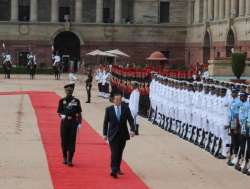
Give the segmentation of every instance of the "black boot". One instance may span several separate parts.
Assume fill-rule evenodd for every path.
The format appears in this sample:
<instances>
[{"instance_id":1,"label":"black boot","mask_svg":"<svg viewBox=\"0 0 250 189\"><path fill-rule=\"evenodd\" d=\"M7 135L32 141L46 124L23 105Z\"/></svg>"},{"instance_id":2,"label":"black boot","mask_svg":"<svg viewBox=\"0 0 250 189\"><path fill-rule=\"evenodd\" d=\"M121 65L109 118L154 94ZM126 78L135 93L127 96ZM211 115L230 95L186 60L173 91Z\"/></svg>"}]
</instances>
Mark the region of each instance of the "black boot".
<instances>
[{"instance_id":1,"label":"black boot","mask_svg":"<svg viewBox=\"0 0 250 189\"><path fill-rule=\"evenodd\" d=\"M71 152L69 154L68 162L68 166L72 167L73 165L73 158L74 154L75 153Z\"/></svg>"},{"instance_id":2,"label":"black boot","mask_svg":"<svg viewBox=\"0 0 250 189\"><path fill-rule=\"evenodd\" d=\"M136 124L136 126L135 135L139 135L139 124Z\"/></svg>"}]
</instances>

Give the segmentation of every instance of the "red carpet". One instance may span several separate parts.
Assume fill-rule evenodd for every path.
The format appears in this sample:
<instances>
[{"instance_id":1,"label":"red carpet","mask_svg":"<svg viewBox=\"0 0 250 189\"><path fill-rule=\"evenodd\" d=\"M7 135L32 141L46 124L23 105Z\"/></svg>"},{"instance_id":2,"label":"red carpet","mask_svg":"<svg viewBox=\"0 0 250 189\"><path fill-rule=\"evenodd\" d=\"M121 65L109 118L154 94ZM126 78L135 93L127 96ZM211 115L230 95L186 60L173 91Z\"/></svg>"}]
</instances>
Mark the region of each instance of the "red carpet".
<instances>
[{"instance_id":1,"label":"red carpet","mask_svg":"<svg viewBox=\"0 0 250 189\"><path fill-rule=\"evenodd\" d=\"M59 119L56 112L58 102L60 97L54 93L48 92L14 92L0 93L0 95L6 95L27 94L29 95L36 114L42 140L46 153L50 172L53 183L55 189L146 189L148 188L132 171L124 161L121 169L125 172L125 175L116 180L111 178L109 175L110 171L109 167L110 163L110 152L108 146L104 141L101 136L96 133L86 122L84 122L78 136L77 142L76 153L74 161L75 165L73 168L67 167L62 164L59 133Z\"/></svg>"}]
</instances>

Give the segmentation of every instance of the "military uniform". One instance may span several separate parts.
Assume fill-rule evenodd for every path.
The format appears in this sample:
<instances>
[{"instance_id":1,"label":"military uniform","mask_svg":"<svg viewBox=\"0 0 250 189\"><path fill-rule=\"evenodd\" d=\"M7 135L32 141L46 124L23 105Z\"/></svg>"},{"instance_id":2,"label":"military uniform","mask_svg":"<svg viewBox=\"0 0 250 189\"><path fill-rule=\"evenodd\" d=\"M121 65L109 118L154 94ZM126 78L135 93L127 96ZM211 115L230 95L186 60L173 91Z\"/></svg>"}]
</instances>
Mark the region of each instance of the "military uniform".
<instances>
[{"instance_id":1,"label":"military uniform","mask_svg":"<svg viewBox=\"0 0 250 189\"><path fill-rule=\"evenodd\" d=\"M86 87L87 95L87 99L86 103L90 103L91 101L91 91L93 78L91 72L90 74L89 72L88 77L86 81Z\"/></svg>"},{"instance_id":2,"label":"military uniform","mask_svg":"<svg viewBox=\"0 0 250 189\"><path fill-rule=\"evenodd\" d=\"M72 162L75 150L75 149L77 130L79 128L82 121L81 113L82 111L80 101L76 98L70 94L60 100L59 103L57 112L59 115L61 119L61 126L60 130L61 136L61 145L63 154L64 162L64 163L70 165L68 166L73 166ZM65 89L74 90L74 84L69 84L65 86Z\"/></svg>"}]
</instances>

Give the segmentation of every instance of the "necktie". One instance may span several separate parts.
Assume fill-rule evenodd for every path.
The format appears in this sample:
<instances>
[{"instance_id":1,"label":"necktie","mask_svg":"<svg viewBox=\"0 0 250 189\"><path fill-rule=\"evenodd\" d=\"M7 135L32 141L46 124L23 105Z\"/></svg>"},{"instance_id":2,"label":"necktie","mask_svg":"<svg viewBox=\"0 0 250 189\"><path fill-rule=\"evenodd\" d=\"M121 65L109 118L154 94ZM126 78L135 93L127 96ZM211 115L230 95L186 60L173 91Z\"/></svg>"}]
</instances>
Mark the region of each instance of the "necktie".
<instances>
[{"instance_id":1,"label":"necktie","mask_svg":"<svg viewBox=\"0 0 250 189\"><path fill-rule=\"evenodd\" d=\"M120 106L117 106L117 118L120 122L121 111L120 110Z\"/></svg>"}]
</instances>

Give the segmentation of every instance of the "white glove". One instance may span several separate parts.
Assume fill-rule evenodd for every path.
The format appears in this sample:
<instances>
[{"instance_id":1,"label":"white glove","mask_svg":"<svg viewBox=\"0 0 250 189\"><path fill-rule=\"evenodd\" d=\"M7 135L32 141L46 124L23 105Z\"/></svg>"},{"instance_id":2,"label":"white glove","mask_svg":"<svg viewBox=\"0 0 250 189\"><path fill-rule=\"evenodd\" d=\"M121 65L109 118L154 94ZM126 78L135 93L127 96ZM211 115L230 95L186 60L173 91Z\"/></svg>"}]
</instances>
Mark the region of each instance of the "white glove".
<instances>
[{"instance_id":1,"label":"white glove","mask_svg":"<svg viewBox=\"0 0 250 189\"><path fill-rule=\"evenodd\" d=\"M61 114L60 116L63 121L66 117L66 115Z\"/></svg>"},{"instance_id":2,"label":"white glove","mask_svg":"<svg viewBox=\"0 0 250 189\"><path fill-rule=\"evenodd\" d=\"M81 128L81 124L78 124L78 129L80 129Z\"/></svg>"}]
</instances>

